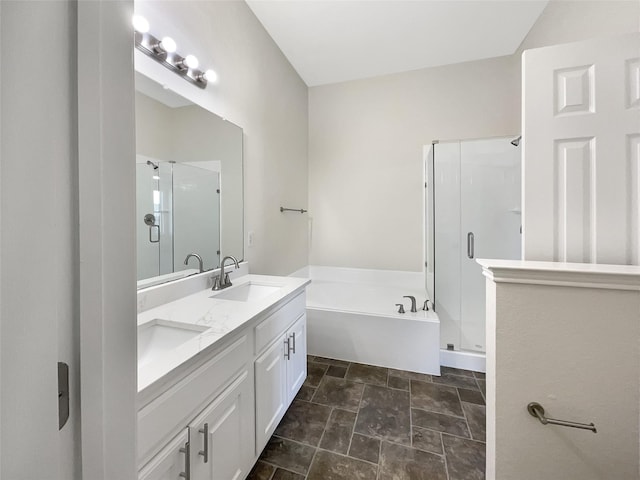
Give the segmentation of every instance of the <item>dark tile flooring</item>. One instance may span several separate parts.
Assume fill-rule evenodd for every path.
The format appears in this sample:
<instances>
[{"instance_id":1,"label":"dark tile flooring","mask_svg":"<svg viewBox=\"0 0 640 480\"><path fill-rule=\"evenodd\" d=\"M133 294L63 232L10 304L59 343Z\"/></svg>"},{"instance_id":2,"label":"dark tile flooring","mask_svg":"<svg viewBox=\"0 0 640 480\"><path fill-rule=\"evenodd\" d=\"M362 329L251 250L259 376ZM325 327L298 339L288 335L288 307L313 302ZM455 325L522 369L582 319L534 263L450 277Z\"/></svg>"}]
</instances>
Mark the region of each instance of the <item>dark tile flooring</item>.
<instances>
[{"instance_id":1,"label":"dark tile flooring","mask_svg":"<svg viewBox=\"0 0 640 480\"><path fill-rule=\"evenodd\" d=\"M440 377L317 357L308 357L308 377L250 474L247 480L473 480L485 478L485 374L443 367Z\"/></svg>"}]
</instances>

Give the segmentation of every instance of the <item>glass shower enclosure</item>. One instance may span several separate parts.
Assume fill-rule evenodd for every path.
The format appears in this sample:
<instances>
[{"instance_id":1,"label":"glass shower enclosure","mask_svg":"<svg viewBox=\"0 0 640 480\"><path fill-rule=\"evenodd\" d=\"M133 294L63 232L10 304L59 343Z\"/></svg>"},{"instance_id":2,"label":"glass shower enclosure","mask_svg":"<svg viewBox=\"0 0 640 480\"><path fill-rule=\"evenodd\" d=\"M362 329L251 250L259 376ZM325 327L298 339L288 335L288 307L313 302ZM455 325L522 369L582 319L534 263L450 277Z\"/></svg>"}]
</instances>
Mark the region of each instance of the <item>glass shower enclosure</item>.
<instances>
[{"instance_id":1,"label":"glass shower enclosure","mask_svg":"<svg viewBox=\"0 0 640 480\"><path fill-rule=\"evenodd\" d=\"M138 280L148 279L184 270L198 268L198 263L195 258L187 265L183 264L188 253L197 253L202 257L204 270L209 270L218 267L220 250L220 173L184 163L150 160L136 162L136 218L137 234Z\"/></svg>"},{"instance_id":2,"label":"glass shower enclosure","mask_svg":"<svg viewBox=\"0 0 640 480\"><path fill-rule=\"evenodd\" d=\"M485 280L476 258L521 259L521 149L512 136L486 139L439 142L431 145L426 154L426 236L426 286L441 323L441 348L479 352L485 352Z\"/></svg>"}]
</instances>

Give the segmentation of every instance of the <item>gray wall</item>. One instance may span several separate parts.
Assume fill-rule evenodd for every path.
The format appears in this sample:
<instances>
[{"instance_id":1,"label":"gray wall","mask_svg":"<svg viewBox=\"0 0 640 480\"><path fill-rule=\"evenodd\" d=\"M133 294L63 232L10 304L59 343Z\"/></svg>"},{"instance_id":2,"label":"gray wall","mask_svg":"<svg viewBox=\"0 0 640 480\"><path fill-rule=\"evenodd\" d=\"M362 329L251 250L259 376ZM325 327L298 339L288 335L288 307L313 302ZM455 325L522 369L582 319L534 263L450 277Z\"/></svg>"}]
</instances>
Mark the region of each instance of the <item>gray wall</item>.
<instances>
[{"instance_id":1,"label":"gray wall","mask_svg":"<svg viewBox=\"0 0 640 480\"><path fill-rule=\"evenodd\" d=\"M423 146L437 140L519 134L521 102L520 57L522 49L638 30L639 2L581 2L552 0L526 38L521 49L511 56L453 65L324 86L309 88L309 203L312 220L310 264L422 271L423 243L422 197L423 193Z\"/></svg>"},{"instance_id":2,"label":"gray wall","mask_svg":"<svg viewBox=\"0 0 640 480\"><path fill-rule=\"evenodd\" d=\"M310 92L310 210L313 216L310 263L336 266L421 271L423 256L423 146L436 139L472 138L514 134L518 132L516 65L512 56L492 59L312 88Z\"/></svg>"}]
</instances>

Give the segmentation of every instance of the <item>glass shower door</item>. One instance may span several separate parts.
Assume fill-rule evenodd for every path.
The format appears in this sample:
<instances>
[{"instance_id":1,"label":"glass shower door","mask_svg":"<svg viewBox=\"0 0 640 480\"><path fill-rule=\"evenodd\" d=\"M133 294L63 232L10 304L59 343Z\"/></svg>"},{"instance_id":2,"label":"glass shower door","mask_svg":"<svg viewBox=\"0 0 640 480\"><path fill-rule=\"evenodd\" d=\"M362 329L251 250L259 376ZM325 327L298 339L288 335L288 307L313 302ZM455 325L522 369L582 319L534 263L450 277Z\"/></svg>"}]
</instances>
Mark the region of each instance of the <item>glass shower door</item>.
<instances>
[{"instance_id":1,"label":"glass shower door","mask_svg":"<svg viewBox=\"0 0 640 480\"><path fill-rule=\"evenodd\" d=\"M427 160L427 173L432 176L427 180L427 187L432 189L433 207L433 224L427 223L427 251L433 244L433 290L430 294L441 323L441 348L447 348L450 344L456 350L485 352L485 279L476 258L519 259L521 246L520 233L520 205L521 199L520 148L511 144L511 137L479 140L443 142L434 145Z\"/></svg>"},{"instance_id":2,"label":"glass shower door","mask_svg":"<svg viewBox=\"0 0 640 480\"><path fill-rule=\"evenodd\" d=\"M520 206L521 199L520 148L510 144L509 139L499 138L481 140L465 141L460 143L460 243L462 247L460 279L461 302L460 307L461 334L460 349L485 352L485 279L482 273L482 267L476 262L476 258L509 259L520 259L520 227L521 223Z\"/></svg>"},{"instance_id":3,"label":"glass shower door","mask_svg":"<svg viewBox=\"0 0 640 480\"><path fill-rule=\"evenodd\" d=\"M461 262L460 223L460 141L435 144L434 150L433 184L434 194L434 220L435 226L433 230L434 242L434 267L435 285L432 300L435 304L435 309L440 319L441 341L441 348L446 348L450 344L459 350L461 333L461 297L460 274Z\"/></svg>"},{"instance_id":4,"label":"glass shower door","mask_svg":"<svg viewBox=\"0 0 640 480\"><path fill-rule=\"evenodd\" d=\"M202 257L204 269L208 270L219 267L220 241L220 202L219 185L220 173L184 163L174 163L173 168L173 225L174 229L173 256L173 272L198 267L194 260L188 266L184 266L184 260L189 253L197 253Z\"/></svg>"}]
</instances>

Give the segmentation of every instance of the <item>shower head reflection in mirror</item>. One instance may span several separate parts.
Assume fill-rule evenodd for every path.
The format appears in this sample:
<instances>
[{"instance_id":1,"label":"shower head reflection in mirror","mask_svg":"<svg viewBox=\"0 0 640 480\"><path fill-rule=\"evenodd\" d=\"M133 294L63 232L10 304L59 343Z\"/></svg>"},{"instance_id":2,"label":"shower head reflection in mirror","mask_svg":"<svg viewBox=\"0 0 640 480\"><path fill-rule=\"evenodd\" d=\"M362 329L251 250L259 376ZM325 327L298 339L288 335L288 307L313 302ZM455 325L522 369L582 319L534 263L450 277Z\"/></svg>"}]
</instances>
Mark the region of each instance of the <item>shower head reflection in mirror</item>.
<instances>
[{"instance_id":1,"label":"shower head reflection in mirror","mask_svg":"<svg viewBox=\"0 0 640 480\"><path fill-rule=\"evenodd\" d=\"M150 283L144 280L160 276L159 281L169 281L184 276L180 272L192 274L197 272L184 265L184 258L190 253L196 252L202 257L204 271L218 267L221 248L243 260L243 203L242 129L167 89L140 73L136 73L136 215L139 288ZM150 214L156 219L151 226L143 220Z\"/></svg>"}]
</instances>

